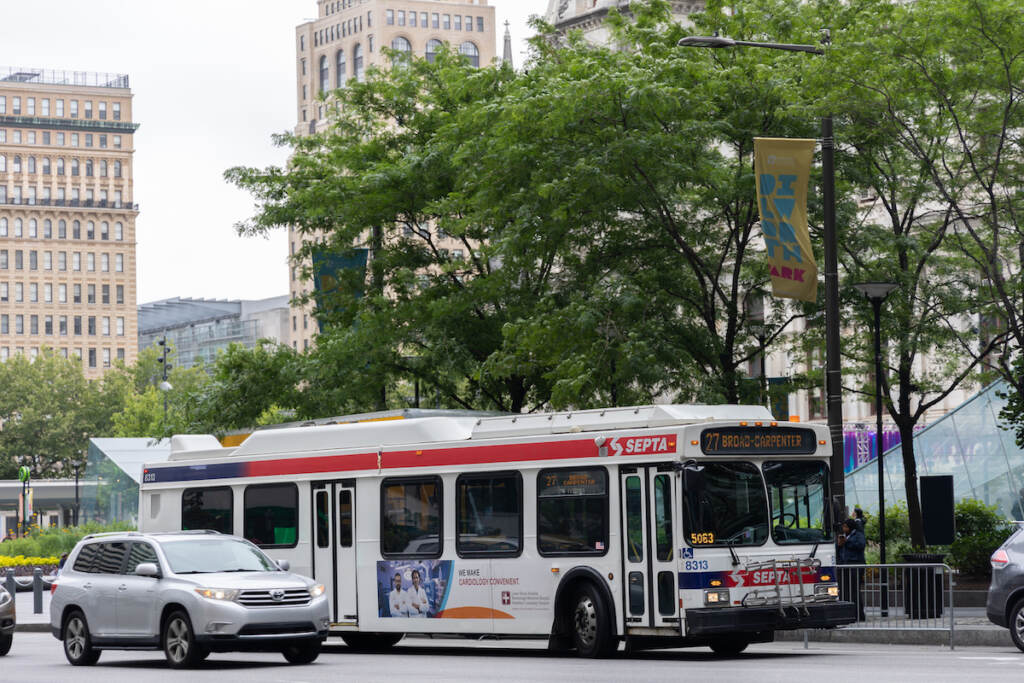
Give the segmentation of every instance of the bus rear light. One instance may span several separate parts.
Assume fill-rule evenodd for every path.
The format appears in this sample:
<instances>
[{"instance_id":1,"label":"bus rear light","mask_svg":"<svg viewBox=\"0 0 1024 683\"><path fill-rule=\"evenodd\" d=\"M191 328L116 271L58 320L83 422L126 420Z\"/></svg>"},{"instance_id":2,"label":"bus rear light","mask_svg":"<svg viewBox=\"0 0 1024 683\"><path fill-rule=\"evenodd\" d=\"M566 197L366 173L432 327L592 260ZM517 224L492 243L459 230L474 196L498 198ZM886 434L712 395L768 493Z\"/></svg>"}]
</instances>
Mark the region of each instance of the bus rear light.
<instances>
[{"instance_id":1,"label":"bus rear light","mask_svg":"<svg viewBox=\"0 0 1024 683\"><path fill-rule=\"evenodd\" d=\"M991 556L990 560L991 566L995 569L1003 569L1009 562L1009 558L1007 552L1001 548L995 551Z\"/></svg>"},{"instance_id":2,"label":"bus rear light","mask_svg":"<svg viewBox=\"0 0 1024 683\"><path fill-rule=\"evenodd\" d=\"M722 582L723 581L715 579L717 580L711 580L709 584L713 587L718 587L722 586Z\"/></svg>"}]
</instances>

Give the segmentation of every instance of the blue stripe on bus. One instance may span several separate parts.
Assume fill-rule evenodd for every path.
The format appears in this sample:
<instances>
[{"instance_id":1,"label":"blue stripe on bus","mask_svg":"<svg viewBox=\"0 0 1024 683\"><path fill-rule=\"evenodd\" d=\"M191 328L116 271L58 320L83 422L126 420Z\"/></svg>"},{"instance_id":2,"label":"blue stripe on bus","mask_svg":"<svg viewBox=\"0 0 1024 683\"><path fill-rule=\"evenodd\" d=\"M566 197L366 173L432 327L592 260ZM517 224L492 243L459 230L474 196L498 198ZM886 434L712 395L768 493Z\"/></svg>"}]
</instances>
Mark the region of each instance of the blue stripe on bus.
<instances>
[{"instance_id":1,"label":"blue stripe on bus","mask_svg":"<svg viewBox=\"0 0 1024 683\"><path fill-rule=\"evenodd\" d=\"M143 483L153 483L191 481L245 477L248 473L248 463L240 462L203 465L193 465L155 468L143 470Z\"/></svg>"}]
</instances>

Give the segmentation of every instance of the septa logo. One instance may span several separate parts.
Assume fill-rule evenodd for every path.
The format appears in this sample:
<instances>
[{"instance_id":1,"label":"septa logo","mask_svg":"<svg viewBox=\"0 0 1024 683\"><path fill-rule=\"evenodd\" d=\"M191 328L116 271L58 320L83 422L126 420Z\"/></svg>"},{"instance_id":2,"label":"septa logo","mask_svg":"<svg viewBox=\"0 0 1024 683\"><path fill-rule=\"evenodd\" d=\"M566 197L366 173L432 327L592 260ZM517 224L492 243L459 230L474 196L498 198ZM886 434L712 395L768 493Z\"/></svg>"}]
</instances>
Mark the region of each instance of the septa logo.
<instances>
[{"instance_id":1,"label":"septa logo","mask_svg":"<svg viewBox=\"0 0 1024 683\"><path fill-rule=\"evenodd\" d=\"M674 453L676 449L676 436L672 434L629 437L615 437L609 443L615 455L650 455L668 453Z\"/></svg>"}]
</instances>

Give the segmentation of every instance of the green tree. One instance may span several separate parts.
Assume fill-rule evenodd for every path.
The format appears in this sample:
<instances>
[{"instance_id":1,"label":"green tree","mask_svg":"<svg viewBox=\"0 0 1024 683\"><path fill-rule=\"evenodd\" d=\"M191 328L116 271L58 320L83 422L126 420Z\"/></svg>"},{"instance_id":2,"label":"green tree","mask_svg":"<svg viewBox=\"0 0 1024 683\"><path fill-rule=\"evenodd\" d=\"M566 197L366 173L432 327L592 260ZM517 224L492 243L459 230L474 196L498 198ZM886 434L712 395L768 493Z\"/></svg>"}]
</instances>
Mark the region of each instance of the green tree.
<instances>
[{"instance_id":1,"label":"green tree","mask_svg":"<svg viewBox=\"0 0 1024 683\"><path fill-rule=\"evenodd\" d=\"M39 479L66 477L70 472L70 462L81 459L89 438L104 434L128 383L113 370L107 380L91 382L85 378L80 359L66 359L50 349L43 349L35 360L18 353L0 366L0 425L0 478L13 478L19 465L29 465L33 477Z\"/></svg>"}]
</instances>

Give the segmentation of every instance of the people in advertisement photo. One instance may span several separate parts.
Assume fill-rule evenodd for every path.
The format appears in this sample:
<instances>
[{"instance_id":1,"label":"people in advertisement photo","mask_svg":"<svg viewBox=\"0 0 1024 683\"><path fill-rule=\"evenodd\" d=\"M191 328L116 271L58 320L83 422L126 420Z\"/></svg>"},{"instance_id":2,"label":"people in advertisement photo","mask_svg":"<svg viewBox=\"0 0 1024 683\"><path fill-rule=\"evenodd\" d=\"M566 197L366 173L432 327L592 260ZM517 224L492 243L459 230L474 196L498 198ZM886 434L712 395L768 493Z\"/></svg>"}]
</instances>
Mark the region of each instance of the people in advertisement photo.
<instances>
[{"instance_id":1,"label":"people in advertisement photo","mask_svg":"<svg viewBox=\"0 0 1024 683\"><path fill-rule=\"evenodd\" d=\"M377 574L378 586L378 613L381 618L437 618L443 609L452 571L452 560L394 560L392 561L379 561Z\"/></svg>"}]
</instances>

